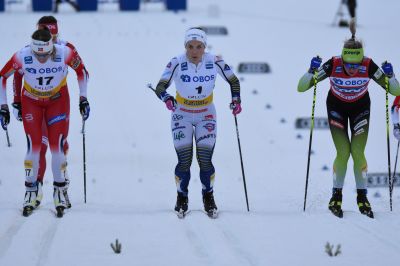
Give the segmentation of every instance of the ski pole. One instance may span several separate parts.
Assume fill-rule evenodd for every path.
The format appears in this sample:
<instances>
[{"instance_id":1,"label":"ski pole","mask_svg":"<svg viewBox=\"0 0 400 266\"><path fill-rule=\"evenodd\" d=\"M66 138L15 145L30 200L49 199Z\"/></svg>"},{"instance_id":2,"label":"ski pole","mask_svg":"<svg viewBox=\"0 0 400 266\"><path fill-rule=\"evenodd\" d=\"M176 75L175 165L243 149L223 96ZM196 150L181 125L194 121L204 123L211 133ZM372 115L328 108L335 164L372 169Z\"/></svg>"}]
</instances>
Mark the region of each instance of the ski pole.
<instances>
[{"instance_id":1,"label":"ski pole","mask_svg":"<svg viewBox=\"0 0 400 266\"><path fill-rule=\"evenodd\" d=\"M6 133L7 145L9 147L11 147L10 139L9 138L8 129L7 128L5 129Z\"/></svg>"},{"instance_id":2,"label":"ski pole","mask_svg":"<svg viewBox=\"0 0 400 266\"><path fill-rule=\"evenodd\" d=\"M238 124L236 115L234 115L235 124L236 128L237 138L239 150L241 165L242 175L244 187L245 196L246 200L247 210L249 213L249 204L248 199L247 188L246 184L244 168L243 163L241 148L239 132L238 128Z\"/></svg>"},{"instance_id":3,"label":"ski pole","mask_svg":"<svg viewBox=\"0 0 400 266\"><path fill-rule=\"evenodd\" d=\"M81 131L83 138L83 168L84 186L84 203L86 203L86 158L85 141L85 120L82 120L82 131Z\"/></svg>"},{"instance_id":4,"label":"ski pole","mask_svg":"<svg viewBox=\"0 0 400 266\"><path fill-rule=\"evenodd\" d=\"M398 155L399 151L400 141L398 141L396 156L394 168L394 171L392 181L393 179L392 183L392 187L391 190L393 191L394 184L395 180L396 170Z\"/></svg>"},{"instance_id":5,"label":"ski pole","mask_svg":"<svg viewBox=\"0 0 400 266\"><path fill-rule=\"evenodd\" d=\"M150 89L154 92L155 92L157 91L153 88L151 83L149 83L148 82L147 87Z\"/></svg>"},{"instance_id":6,"label":"ski pole","mask_svg":"<svg viewBox=\"0 0 400 266\"><path fill-rule=\"evenodd\" d=\"M388 109L389 104L388 99L389 86L388 77L385 77L386 97L386 125L387 145L388 165L388 170L389 184L390 204L390 211L392 211L392 187L393 189L392 182L391 170L390 159L390 150L389 127L389 113Z\"/></svg>"},{"instance_id":7,"label":"ski pole","mask_svg":"<svg viewBox=\"0 0 400 266\"><path fill-rule=\"evenodd\" d=\"M310 131L309 145L308 154L307 171L306 176L305 193L304 198L304 202L303 211L305 212L306 207L306 203L308 186L309 175L310 161L311 150L312 144L312 140L314 124L314 116L316 99L317 81L318 74L318 70L316 70L313 77L314 85L313 99L312 108L311 122Z\"/></svg>"}]
</instances>

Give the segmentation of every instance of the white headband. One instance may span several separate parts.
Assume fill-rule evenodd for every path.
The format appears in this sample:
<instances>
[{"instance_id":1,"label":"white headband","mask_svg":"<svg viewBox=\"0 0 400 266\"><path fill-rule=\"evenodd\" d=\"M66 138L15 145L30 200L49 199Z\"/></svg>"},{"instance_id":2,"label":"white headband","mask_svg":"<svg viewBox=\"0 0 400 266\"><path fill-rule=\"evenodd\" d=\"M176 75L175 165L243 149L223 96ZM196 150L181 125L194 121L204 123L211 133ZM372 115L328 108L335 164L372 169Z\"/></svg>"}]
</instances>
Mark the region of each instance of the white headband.
<instances>
[{"instance_id":1,"label":"white headband","mask_svg":"<svg viewBox=\"0 0 400 266\"><path fill-rule=\"evenodd\" d=\"M32 39L31 45L30 46L33 52L37 53L38 54L45 54L50 53L53 49L53 44L52 40L50 40L46 42L38 40Z\"/></svg>"},{"instance_id":2,"label":"white headband","mask_svg":"<svg viewBox=\"0 0 400 266\"><path fill-rule=\"evenodd\" d=\"M207 38L206 33L202 30L196 28L192 28L192 29L187 30L185 34L185 43L184 41L185 46L190 41L195 40L200 42L204 44L205 48L207 45Z\"/></svg>"}]
</instances>

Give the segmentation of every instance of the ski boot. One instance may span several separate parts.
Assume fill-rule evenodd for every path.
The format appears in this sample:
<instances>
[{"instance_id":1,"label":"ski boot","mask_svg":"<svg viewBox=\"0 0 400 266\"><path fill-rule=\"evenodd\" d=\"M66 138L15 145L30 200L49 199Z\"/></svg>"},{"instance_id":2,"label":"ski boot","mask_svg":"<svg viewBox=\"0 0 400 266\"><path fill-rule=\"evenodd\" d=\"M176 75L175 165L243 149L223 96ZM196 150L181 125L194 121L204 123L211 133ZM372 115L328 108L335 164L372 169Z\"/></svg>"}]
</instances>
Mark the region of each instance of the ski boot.
<instances>
[{"instance_id":1,"label":"ski boot","mask_svg":"<svg viewBox=\"0 0 400 266\"><path fill-rule=\"evenodd\" d=\"M357 204L359 208L360 213L361 213L371 218L374 218L373 212L372 211L371 206L367 198L367 189L357 189Z\"/></svg>"},{"instance_id":2,"label":"ski boot","mask_svg":"<svg viewBox=\"0 0 400 266\"><path fill-rule=\"evenodd\" d=\"M43 193L42 189L43 183L40 181L37 182L38 188L38 192L37 194L35 208L39 207L39 205L40 205L43 198Z\"/></svg>"},{"instance_id":3,"label":"ski boot","mask_svg":"<svg viewBox=\"0 0 400 266\"><path fill-rule=\"evenodd\" d=\"M328 207L331 212L336 216L340 218L343 218L343 212L341 207L342 203L342 189L338 188L333 188L332 196L329 202L329 206Z\"/></svg>"},{"instance_id":4,"label":"ski boot","mask_svg":"<svg viewBox=\"0 0 400 266\"><path fill-rule=\"evenodd\" d=\"M23 216L27 217L32 214L33 210L38 206L36 202L37 201L38 191L38 183L37 181L32 183L28 182L25 182L26 191L25 194L23 206Z\"/></svg>"},{"instance_id":5,"label":"ski boot","mask_svg":"<svg viewBox=\"0 0 400 266\"><path fill-rule=\"evenodd\" d=\"M63 190L65 199L66 201L66 205L69 210L72 207L67 191L69 187L70 180L69 182L69 180L66 176L65 180L66 186L65 184L65 189Z\"/></svg>"},{"instance_id":6,"label":"ski boot","mask_svg":"<svg viewBox=\"0 0 400 266\"><path fill-rule=\"evenodd\" d=\"M176 204L174 209L179 219L180 218L184 218L188 211L188 197L183 195L183 194L178 192L177 197L177 199Z\"/></svg>"},{"instance_id":7,"label":"ski boot","mask_svg":"<svg viewBox=\"0 0 400 266\"><path fill-rule=\"evenodd\" d=\"M209 192L203 193L203 199L204 209L207 214L210 218L217 218L218 214L217 209L217 207L215 203L213 195L213 191Z\"/></svg>"},{"instance_id":8,"label":"ski boot","mask_svg":"<svg viewBox=\"0 0 400 266\"><path fill-rule=\"evenodd\" d=\"M56 210L56 216L59 218L63 217L64 211L67 207L67 205L66 200L64 195L67 193L66 190L66 183L64 182L55 182L53 183L54 187L53 197Z\"/></svg>"}]
</instances>

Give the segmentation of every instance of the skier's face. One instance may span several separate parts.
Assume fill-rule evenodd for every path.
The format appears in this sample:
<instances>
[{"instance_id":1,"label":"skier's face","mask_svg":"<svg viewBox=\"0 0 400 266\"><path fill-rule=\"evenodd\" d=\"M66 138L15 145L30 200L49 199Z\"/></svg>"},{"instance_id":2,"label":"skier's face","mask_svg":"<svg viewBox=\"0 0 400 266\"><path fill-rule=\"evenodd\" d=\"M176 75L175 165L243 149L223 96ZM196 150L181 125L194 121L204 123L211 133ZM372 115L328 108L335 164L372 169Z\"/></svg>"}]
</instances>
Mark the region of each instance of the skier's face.
<instances>
[{"instance_id":1,"label":"skier's face","mask_svg":"<svg viewBox=\"0 0 400 266\"><path fill-rule=\"evenodd\" d=\"M46 53L40 54L33 51L33 53L37 60L41 63L45 63L50 57L52 53L52 51L48 53Z\"/></svg>"},{"instance_id":2,"label":"skier's face","mask_svg":"<svg viewBox=\"0 0 400 266\"><path fill-rule=\"evenodd\" d=\"M344 67L346 72L348 75L353 76L357 74L359 70L360 66L360 64L348 63L344 63Z\"/></svg>"},{"instance_id":3,"label":"skier's face","mask_svg":"<svg viewBox=\"0 0 400 266\"><path fill-rule=\"evenodd\" d=\"M191 40L193 41L189 41L186 45L186 54L191 63L197 64L200 62L205 51L205 47L203 43L199 41L195 40Z\"/></svg>"}]
</instances>

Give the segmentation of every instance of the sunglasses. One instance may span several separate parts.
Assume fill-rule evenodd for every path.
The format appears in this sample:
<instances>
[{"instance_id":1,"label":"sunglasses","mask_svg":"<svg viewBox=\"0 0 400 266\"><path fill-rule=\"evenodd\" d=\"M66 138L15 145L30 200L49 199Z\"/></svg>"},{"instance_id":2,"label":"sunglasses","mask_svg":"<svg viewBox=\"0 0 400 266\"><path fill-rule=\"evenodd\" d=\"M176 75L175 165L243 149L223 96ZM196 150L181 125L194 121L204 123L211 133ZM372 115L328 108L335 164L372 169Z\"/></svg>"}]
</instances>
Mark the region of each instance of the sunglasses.
<instances>
[{"instance_id":1,"label":"sunglasses","mask_svg":"<svg viewBox=\"0 0 400 266\"><path fill-rule=\"evenodd\" d=\"M358 69L360 66L360 64L348 63L344 63L345 67L349 69Z\"/></svg>"}]
</instances>

